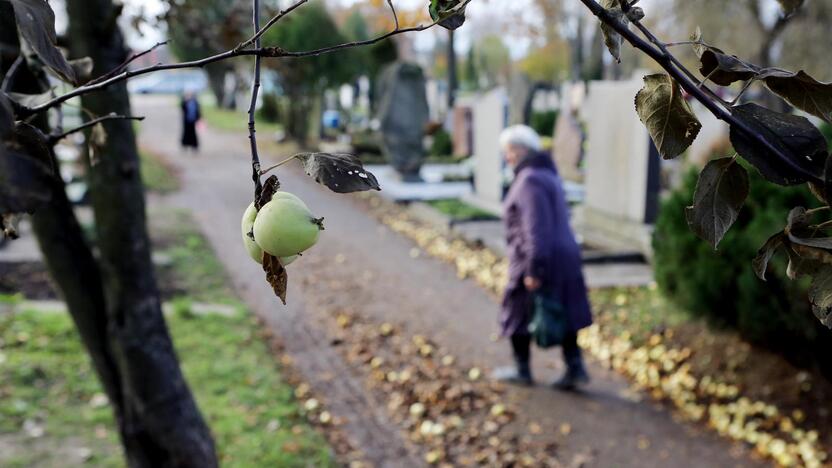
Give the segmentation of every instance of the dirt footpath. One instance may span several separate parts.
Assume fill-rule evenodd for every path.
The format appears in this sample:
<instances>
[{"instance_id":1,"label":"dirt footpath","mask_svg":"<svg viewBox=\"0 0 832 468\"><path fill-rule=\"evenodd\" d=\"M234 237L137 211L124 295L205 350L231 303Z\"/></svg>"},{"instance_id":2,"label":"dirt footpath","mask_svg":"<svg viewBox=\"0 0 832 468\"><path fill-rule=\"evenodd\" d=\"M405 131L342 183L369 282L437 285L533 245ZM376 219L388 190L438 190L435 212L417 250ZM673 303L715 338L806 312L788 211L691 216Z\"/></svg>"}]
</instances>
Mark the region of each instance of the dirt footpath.
<instances>
[{"instance_id":1,"label":"dirt footpath","mask_svg":"<svg viewBox=\"0 0 832 468\"><path fill-rule=\"evenodd\" d=\"M165 156L182 171L184 187L170 202L191 209L248 306L268 322L305 378L324 399L334 416L344 421L343 429L352 443L376 466L421 466L423 454L411 444L388 415L383 397L366 389L365 377L342 358L325 325L334 309L357 313L371 320L398 324L410 334L422 334L456 355L459 365L488 367L508 363L507 344L492 341L497 307L495 299L471 281L460 281L451 267L416 252L413 244L378 222L353 197L334 194L315 184L295 168L281 173L283 188L302 197L317 216L325 217L326 229L319 244L289 269L288 307L280 304L266 283L261 268L250 260L242 247L239 228L240 216L252 197L246 135L213 131L203 132L201 154L183 154L178 148L179 116L174 100L144 97L134 101L134 114L148 116L142 124L141 144ZM534 423L558 442L558 458L568 464L609 467L718 467L762 465L748 457L745 450L698 427L674 421L671 413L650 403L635 401L622 378L589 363L593 381L585 395L557 393L541 385L528 389L511 389L507 398L517 409L517 426L521 428ZM538 353L533 357L537 379L542 383L551 380L562 370L557 353ZM267 154L265 164L286 155Z\"/></svg>"}]
</instances>

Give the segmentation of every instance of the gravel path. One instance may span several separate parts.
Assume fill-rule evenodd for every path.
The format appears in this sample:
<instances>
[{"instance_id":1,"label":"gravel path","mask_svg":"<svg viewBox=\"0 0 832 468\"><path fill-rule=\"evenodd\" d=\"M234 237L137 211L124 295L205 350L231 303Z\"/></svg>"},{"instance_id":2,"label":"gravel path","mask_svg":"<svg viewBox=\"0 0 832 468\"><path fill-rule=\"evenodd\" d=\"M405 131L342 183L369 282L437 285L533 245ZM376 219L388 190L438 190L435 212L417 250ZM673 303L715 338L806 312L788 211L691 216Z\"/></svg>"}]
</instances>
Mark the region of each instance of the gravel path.
<instances>
[{"instance_id":1,"label":"gravel path","mask_svg":"<svg viewBox=\"0 0 832 468\"><path fill-rule=\"evenodd\" d=\"M292 168L280 177L285 189L301 196L317 215L325 217L326 229L319 244L290 268L289 306L281 305L265 282L262 270L243 252L238 221L252 196L246 135L210 130L202 134L202 151L199 155L184 154L178 149L179 116L175 101L154 97L144 97L134 100L134 114L148 117L142 124L141 144L163 155L182 170L184 189L169 201L191 209L248 306L267 321L306 380L324 398L333 415L344 420L344 429L352 444L375 466L421 466L423 458L386 414L385 404L365 388L363 377L350 368L329 343L321 303L360 313L375 320L401 324L410 334L424 334L454 353L462 365L492 366L508 362L507 344L491 341L497 308L496 300L471 281L460 281L451 267L426 256L412 256L413 244L379 223L351 197L330 193ZM669 411L632 395L621 377L589 363L594 380L585 395L555 393L544 386L510 391L509 399L519 410L518 424L537 423L559 443L559 456L565 463L609 467L711 467L758 466L744 448L719 438L699 426L676 422ZM535 371L540 382L552 380L562 369L556 352L535 354ZM279 159L280 155L265 155L266 162ZM328 285L339 284L335 294Z\"/></svg>"}]
</instances>

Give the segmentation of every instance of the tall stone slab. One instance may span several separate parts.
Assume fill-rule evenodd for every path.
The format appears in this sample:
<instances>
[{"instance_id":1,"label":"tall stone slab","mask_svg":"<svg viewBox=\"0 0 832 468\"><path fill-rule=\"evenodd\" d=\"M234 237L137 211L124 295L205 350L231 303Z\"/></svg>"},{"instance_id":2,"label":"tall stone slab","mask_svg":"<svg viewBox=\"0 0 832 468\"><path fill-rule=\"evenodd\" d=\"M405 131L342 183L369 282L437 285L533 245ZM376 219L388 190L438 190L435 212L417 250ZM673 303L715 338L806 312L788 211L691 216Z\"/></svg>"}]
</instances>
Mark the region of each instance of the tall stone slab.
<instances>
[{"instance_id":1,"label":"tall stone slab","mask_svg":"<svg viewBox=\"0 0 832 468\"><path fill-rule=\"evenodd\" d=\"M379 91L380 101L378 109L378 117L381 125L382 149L388 161L396 170L404 181L421 182L419 173L426 155L423 142L426 127L429 121L429 112L425 78L421 67L415 64L398 62L388 66L381 75L379 82Z\"/></svg>"},{"instance_id":2,"label":"tall stone slab","mask_svg":"<svg viewBox=\"0 0 832 468\"><path fill-rule=\"evenodd\" d=\"M639 120L633 106L633 98L643 86L642 75L628 81L599 81L590 83L582 114L587 131L585 187L586 198L579 230L587 242L616 250L636 250L650 257L652 227L658 208L660 159L643 124Z\"/></svg>"},{"instance_id":3,"label":"tall stone slab","mask_svg":"<svg viewBox=\"0 0 832 468\"><path fill-rule=\"evenodd\" d=\"M452 115L452 132L453 152L454 156L469 156L472 154L473 142L473 114L470 107L458 105L454 107Z\"/></svg>"},{"instance_id":4,"label":"tall stone slab","mask_svg":"<svg viewBox=\"0 0 832 468\"><path fill-rule=\"evenodd\" d=\"M474 143L473 151L474 163L475 195L471 201L480 206L495 212L499 212L503 197L504 187L504 164L498 140L500 134L507 125L508 117L507 95L503 88L497 88L482 95L472 106Z\"/></svg>"}]
</instances>

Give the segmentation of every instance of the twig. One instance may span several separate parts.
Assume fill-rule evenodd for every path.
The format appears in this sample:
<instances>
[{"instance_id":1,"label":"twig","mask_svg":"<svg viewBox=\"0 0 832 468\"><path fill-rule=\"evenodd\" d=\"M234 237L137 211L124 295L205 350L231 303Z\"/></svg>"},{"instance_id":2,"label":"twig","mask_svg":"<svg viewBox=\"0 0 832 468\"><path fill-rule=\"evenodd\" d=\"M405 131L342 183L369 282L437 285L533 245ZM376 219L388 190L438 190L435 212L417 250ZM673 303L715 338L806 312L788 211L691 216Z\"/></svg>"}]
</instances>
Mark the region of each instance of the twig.
<instances>
[{"instance_id":1,"label":"twig","mask_svg":"<svg viewBox=\"0 0 832 468\"><path fill-rule=\"evenodd\" d=\"M786 154L742 121L733 116L729 110L723 107L698 86L697 81L689 76L689 71L683 67L679 68L678 61L667 51L666 47L659 47L655 45L658 39L652 44L641 38L594 0L580 0L599 20L611 27L634 47L642 51L654 60L690 94L704 105L717 118L726 122L765 149L792 171L803 176L806 180L820 184L824 183L823 178L806 170L797 164ZM648 30L649 35L655 38Z\"/></svg>"},{"instance_id":2,"label":"twig","mask_svg":"<svg viewBox=\"0 0 832 468\"><path fill-rule=\"evenodd\" d=\"M738 94L730 103L731 107L732 106L739 102L739 101L744 94L754 82L755 81L752 77L752 79L747 80Z\"/></svg>"},{"instance_id":3,"label":"twig","mask_svg":"<svg viewBox=\"0 0 832 468\"><path fill-rule=\"evenodd\" d=\"M241 56L249 56L275 58L288 57L298 58L315 56L340 50L370 45L380 42L396 35L427 30L449 17L445 17L431 23L408 28L401 28L381 35L369 40L352 42L308 51L290 52L278 47L258 47L251 49L233 49L197 60L172 64L159 64L135 70L127 70L106 80L90 85L84 85L44 103L31 108L20 107L19 112L20 118L25 118L34 114L40 113L76 97L103 89L113 84L138 76L165 70L193 68L200 68L209 64ZM454 14L458 14L473 0L466 0Z\"/></svg>"},{"instance_id":4,"label":"twig","mask_svg":"<svg viewBox=\"0 0 832 468\"><path fill-rule=\"evenodd\" d=\"M647 28L639 21L632 22L643 35L661 51L664 55L668 57L672 64L688 77L692 81L698 84L699 89L703 90L720 103L727 107L730 105L725 101L705 84L710 79L710 75L703 80L700 81L698 77L686 67L675 56L671 54L666 45L661 41Z\"/></svg>"},{"instance_id":5,"label":"twig","mask_svg":"<svg viewBox=\"0 0 832 468\"><path fill-rule=\"evenodd\" d=\"M120 65L109 72L90 81L85 84L89 85L101 82L110 78L125 70L129 65L131 63L141 57L150 53L163 45L165 45L170 41L166 40L157 43L148 49L132 55Z\"/></svg>"},{"instance_id":6,"label":"twig","mask_svg":"<svg viewBox=\"0 0 832 468\"><path fill-rule=\"evenodd\" d=\"M273 170L278 168L299 157L310 153L298 153L279 162L267 168L260 171L260 176L264 175Z\"/></svg>"},{"instance_id":7,"label":"twig","mask_svg":"<svg viewBox=\"0 0 832 468\"><path fill-rule=\"evenodd\" d=\"M255 121L255 115L257 98L260 86L261 62L261 56L255 56L254 77L248 114L248 124L251 153L252 167L252 176L255 188L254 195L254 201L258 203L262 190L262 185L260 177L260 162L257 147ZM253 13L252 11L255 43L255 48L259 49L261 45L260 40L260 7L259 0L253 0Z\"/></svg>"},{"instance_id":8,"label":"twig","mask_svg":"<svg viewBox=\"0 0 832 468\"><path fill-rule=\"evenodd\" d=\"M686 41L682 41L665 43L665 47L669 48L678 46L687 45L707 45L701 41L689 40Z\"/></svg>"},{"instance_id":9,"label":"twig","mask_svg":"<svg viewBox=\"0 0 832 468\"><path fill-rule=\"evenodd\" d=\"M302 5L308 2L310 0L300 0L283 11L281 11L267 22L262 29L259 28L255 29L254 35L237 46L234 50L242 50L253 44L257 44L254 46L259 49L259 41L263 34L275 24L287 15Z\"/></svg>"},{"instance_id":10,"label":"twig","mask_svg":"<svg viewBox=\"0 0 832 468\"><path fill-rule=\"evenodd\" d=\"M392 0L387 0L387 2L391 10L395 23L395 30L399 30L400 26L398 16L395 8L393 4Z\"/></svg>"},{"instance_id":11,"label":"twig","mask_svg":"<svg viewBox=\"0 0 832 468\"><path fill-rule=\"evenodd\" d=\"M53 145L62 139L70 135L84 130L104 121L113 120L129 120L142 121L146 117L140 116L127 116L110 113L110 114L93 119L87 122L82 125L60 133L54 134L50 134L48 137L48 144Z\"/></svg>"},{"instance_id":12,"label":"twig","mask_svg":"<svg viewBox=\"0 0 832 468\"><path fill-rule=\"evenodd\" d=\"M0 88L3 92L7 91L10 87L17 72L24 60L23 55L19 54L8 70L5 77L2 82Z\"/></svg>"}]
</instances>

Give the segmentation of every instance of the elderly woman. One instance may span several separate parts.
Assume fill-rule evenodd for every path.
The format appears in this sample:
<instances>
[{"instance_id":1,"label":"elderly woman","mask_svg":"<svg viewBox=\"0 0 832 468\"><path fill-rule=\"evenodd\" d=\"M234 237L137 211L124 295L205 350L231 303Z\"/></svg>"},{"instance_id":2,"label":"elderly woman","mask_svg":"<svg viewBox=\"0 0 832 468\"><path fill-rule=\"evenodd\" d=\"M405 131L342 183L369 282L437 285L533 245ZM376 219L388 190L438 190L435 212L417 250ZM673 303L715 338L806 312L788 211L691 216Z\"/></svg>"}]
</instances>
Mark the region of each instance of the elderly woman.
<instances>
[{"instance_id":1,"label":"elderly woman","mask_svg":"<svg viewBox=\"0 0 832 468\"><path fill-rule=\"evenodd\" d=\"M515 366L495 370L495 377L506 382L529 385L533 382L530 366L530 352L531 338L529 330L535 295L541 294L560 303L566 312L569 324L567 336L562 345L567 369L563 377L552 384L555 388L567 390L575 389L589 381L577 340L577 331L590 325L592 318L582 271L581 252L569 224L569 211L561 181L551 155L541 151L540 137L528 126L513 126L505 130L499 137L506 162L514 169L515 178L504 202L504 215L509 263L509 282L505 292L500 319L502 335L511 341Z\"/></svg>"}]
</instances>

